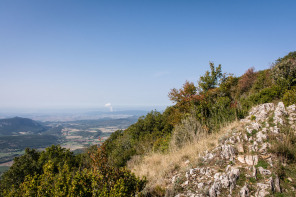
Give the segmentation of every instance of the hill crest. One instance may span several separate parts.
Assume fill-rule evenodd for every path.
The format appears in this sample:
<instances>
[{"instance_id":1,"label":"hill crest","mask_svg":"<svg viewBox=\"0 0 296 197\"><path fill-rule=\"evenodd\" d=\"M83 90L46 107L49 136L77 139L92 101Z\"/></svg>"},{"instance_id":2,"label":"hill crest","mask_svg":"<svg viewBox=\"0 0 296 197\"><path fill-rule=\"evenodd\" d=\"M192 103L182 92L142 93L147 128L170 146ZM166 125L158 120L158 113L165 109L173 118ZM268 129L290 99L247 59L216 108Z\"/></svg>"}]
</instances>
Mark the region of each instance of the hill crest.
<instances>
[{"instance_id":1,"label":"hill crest","mask_svg":"<svg viewBox=\"0 0 296 197\"><path fill-rule=\"evenodd\" d=\"M36 134L42 132L46 130L46 127L42 125L36 121L32 120L33 119L18 117L13 117L15 118L0 119L0 135L8 135L27 134Z\"/></svg>"}]
</instances>

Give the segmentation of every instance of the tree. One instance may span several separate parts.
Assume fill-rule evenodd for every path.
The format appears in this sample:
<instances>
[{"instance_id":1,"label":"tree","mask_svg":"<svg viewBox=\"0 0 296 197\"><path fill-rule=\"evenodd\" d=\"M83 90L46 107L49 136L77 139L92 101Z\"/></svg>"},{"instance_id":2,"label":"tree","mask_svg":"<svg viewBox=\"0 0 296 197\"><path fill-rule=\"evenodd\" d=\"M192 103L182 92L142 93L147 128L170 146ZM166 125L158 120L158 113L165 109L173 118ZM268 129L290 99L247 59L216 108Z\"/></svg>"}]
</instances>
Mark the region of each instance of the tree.
<instances>
[{"instance_id":1,"label":"tree","mask_svg":"<svg viewBox=\"0 0 296 197\"><path fill-rule=\"evenodd\" d=\"M194 83L186 81L183 85L183 88L179 89L180 90L175 89L175 88L171 90L168 96L169 96L170 100L177 103L181 103L185 101L188 101L191 97L197 93L197 89L194 84Z\"/></svg>"},{"instance_id":2,"label":"tree","mask_svg":"<svg viewBox=\"0 0 296 197\"><path fill-rule=\"evenodd\" d=\"M214 63L211 62L209 63L211 71L206 71L205 75L200 77L199 81L198 82L199 88L202 92L206 92L211 89L215 88L219 85L219 81L223 76L221 67L221 63L218 67L215 68Z\"/></svg>"},{"instance_id":3,"label":"tree","mask_svg":"<svg viewBox=\"0 0 296 197\"><path fill-rule=\"evenodd\" d=\"M256 77L256 75L254 71L254 67L252 67L248 69L240 79L238 83L238 88L241 94L242 93L247 92L252 86L255 81Z\"/></svg>"},{"instance_id":4,"label":"tree","mask_svg":"<svg viewBox=\"0 0 296 197\"><path fill-rule=\"evenodd\" d=\"M30 149L28 148L25 150L25 154L19 157L16 157L13 164L7 172L5 172L1 178L0 185L0 197L2 192L5 190L17 190L19 186L24 180L26 176L41 173L43 167L39 165L38 161L40 157L40 153L34 149Z\"/></svg>"},{"instance_id":5,"label":"tree","mask_svg":"<svg viewBox=\"0 0 296 197\"><path fill-rule=\"evenodd\" d=\"M279 58L276 62L276 63L271 69L272 77L274 81L275 82L279 85L284 86L288 86L288 88L289 88L294 85L296 85L296 51L292 52L289 53L289 54L282 58Z\"/></svg>"}]
</instances>

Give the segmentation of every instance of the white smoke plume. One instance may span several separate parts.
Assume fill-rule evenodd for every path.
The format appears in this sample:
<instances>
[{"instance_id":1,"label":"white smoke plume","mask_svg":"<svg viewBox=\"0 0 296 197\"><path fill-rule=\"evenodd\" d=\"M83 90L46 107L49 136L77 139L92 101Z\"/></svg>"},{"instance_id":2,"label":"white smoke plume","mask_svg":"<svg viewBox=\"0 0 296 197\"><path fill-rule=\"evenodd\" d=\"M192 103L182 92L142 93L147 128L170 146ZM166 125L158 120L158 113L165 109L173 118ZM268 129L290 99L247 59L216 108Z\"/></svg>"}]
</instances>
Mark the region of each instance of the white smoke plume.
<instances>
[{"instance_id":1,"label":"white smoke plume","mask_svg":"<svg viewBox=\"0 0 296 197\"><path fill-rule=\"evenodd\" d=\"M113 108L111 104L112 103L106 103L105 106L106 108L107 106L110 110L110 112L113 112Z\"/></svg>"}]
</instances>

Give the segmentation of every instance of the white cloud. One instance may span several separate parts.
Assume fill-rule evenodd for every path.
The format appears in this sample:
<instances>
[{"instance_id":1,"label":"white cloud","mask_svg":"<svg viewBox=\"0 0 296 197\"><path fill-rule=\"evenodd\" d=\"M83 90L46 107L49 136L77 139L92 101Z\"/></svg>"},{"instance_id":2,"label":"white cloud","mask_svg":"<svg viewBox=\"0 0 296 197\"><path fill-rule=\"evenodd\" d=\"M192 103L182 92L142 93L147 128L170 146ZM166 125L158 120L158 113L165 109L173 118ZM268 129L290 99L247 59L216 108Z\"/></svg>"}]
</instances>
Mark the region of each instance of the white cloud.
<instances>
[{"instance_id":1,"label":"white cloud","mask_svg":"<svg viewBox=\"0 0 296 197\"><path fill-rule=\"evenodd\" d=\"M110 110L110 112L113 112L113 108L111 104L112 103L106 103L105 106L106 108L107 106Z\"/></svg>"}]
</instances>

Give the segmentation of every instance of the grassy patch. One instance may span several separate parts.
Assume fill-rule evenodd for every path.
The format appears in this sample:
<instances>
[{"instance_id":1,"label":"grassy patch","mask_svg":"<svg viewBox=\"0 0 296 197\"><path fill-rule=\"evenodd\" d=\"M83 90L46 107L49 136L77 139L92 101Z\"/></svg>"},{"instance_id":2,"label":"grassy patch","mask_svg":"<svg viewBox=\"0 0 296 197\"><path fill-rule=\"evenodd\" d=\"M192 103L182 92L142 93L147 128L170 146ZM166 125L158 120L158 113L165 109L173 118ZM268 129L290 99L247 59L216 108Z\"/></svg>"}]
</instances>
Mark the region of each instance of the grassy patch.
<instances>
[{"instance_id":1,"label":"grassy patch","mask_svg":"<svg viewBox=\"0 0 296 197\"><path fill-rule=\"evenodd\" d=\"M245 173L246 175L245 169L241 168L240 171L240 175L237 181L237 185L242 186L245 184L246 180L246 176Z\"/></svg>"},{"instance_id":2,"label":"grassy patch","mask_svg":"<svg viewBox=\"0 0 296 197\"><path fill-rule=\"evenodd\" d=\"M276 126L274 123L273 115L272 117L271 115L268 119L268 123L270 127L272 127Z\"/></svg>"},{"instance_id":3,"label":"grassy patch","mask_svg":"<svg viewBox=\"0 0 296 197\"><path fill-rule=\"evenodd\" d=\"M258 132L258 130L254 129L253 129L251 133L248 133L247 131L247 136L250 137L255 136Z\"/></svg>"},{"instance_id":4,"label":"grassy patch","mask_svg":"<svg viewBox=\"0 0 296 197\"><path fill-rule=\"evenodd\" d=\"M291 163L296 161L296 136L292 130L288 127L282 127L281 130L284 134L282 137L282 140L277 140L276 137L273 141L273 143L270 151L275 154L286 159L287 161Z\"/></svg>"},{"instance_id":5,"label":"grassy patch","mask_svg":"<svg viewBox=\"0 0 296 197\"><path fill-rule=\"evenodd\" d=\"M256 165L257 169L259 167L264 167L262 168L267 169L268 165L269 166L268 162L264 161L266 160L260 159L259 158L258 164Z\"/></svg>"},{"instance_id":6,"label":"grassy patch","mask_svg":"<svg viewBox=\"0 0 296 197\"><path fill-rule=\"evenodd\" d=\"M251 115L250 120L251 118L251 122L252 121L256 120L256 116L255 115Z\"/></svg>"},{"instance_id":7,"label":"grassy patch","mask_svg":"<svg viewBox=\"0 0 296 197\"><path fill-rule=\"evenodd\" d=\"M253 184L256 183L256 179L254 177L250 177L249 180L249 182Z\"/></svg>"}]
</instances>

